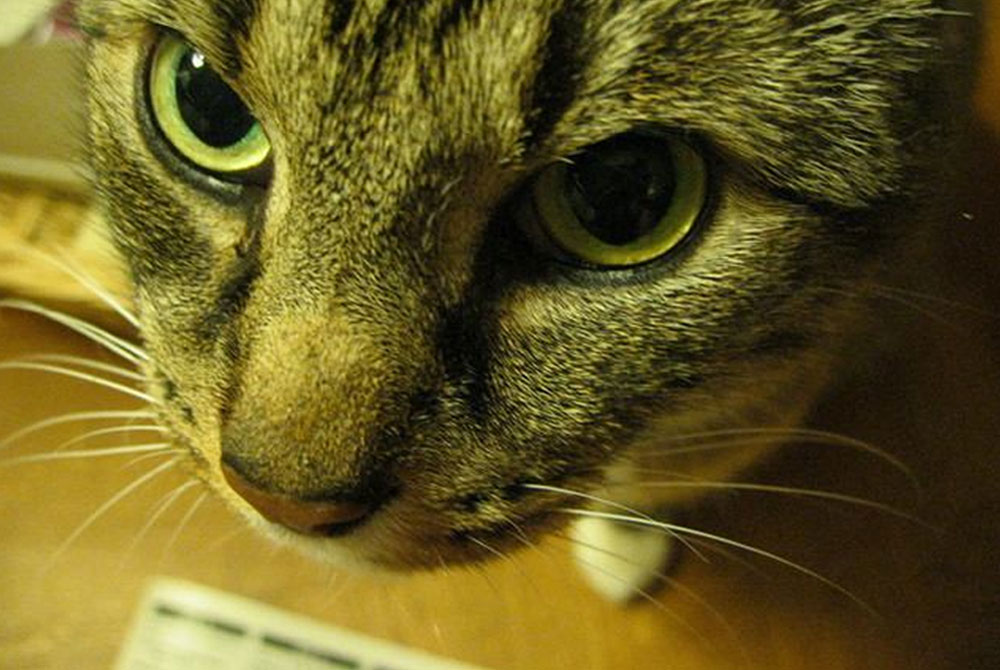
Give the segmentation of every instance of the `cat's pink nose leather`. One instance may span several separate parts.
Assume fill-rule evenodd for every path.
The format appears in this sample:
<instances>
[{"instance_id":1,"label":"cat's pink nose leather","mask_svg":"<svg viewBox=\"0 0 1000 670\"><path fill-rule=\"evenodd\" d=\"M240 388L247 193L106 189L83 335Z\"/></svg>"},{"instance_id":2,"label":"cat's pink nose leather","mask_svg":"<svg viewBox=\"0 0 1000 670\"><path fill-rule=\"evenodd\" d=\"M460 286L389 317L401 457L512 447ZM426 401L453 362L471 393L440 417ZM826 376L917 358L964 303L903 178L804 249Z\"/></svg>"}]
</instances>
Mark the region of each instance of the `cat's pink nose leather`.
<instances>
[{"instance_id":1,"label":"cat's pink nose leather","mask_svg":"<svg viewBox=\"0 0 1000 670\"><path fill-rule=\"evenodd\" d=\"M363 503L323 501L305 501L286 495L272 493L262 490L250 482L235 469L223 462L222 472L230 487L267 519L304 534L319 535L329 535L339 527L361 519L371 510L371 506Z\"/></svg>"}]
</instances>

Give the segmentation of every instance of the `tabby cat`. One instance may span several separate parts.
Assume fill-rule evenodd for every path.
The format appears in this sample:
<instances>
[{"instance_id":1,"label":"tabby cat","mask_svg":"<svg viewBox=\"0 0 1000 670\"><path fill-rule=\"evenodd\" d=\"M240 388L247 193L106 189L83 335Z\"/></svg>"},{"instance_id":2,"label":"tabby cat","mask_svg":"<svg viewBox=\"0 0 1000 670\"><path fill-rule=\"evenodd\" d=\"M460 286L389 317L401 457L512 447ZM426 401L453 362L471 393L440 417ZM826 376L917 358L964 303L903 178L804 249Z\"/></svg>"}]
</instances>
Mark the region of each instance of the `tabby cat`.
<instances>
[{"instance_id":1,"label":"tabby cat","mask_svg":"<svg viewBox=\"0 0 1000 670\"><path fill-rule=\"evenodd\" d=\"M671 468L678 482L723 482L778 444L779 429L797 426L844 355L843 338L858 319L860 290L934 215L928 196L939 181L949 113L944 100L953 62L946 37L955 12L932 0L85 0L78 11L88 39L89 136L96 183L118 248L129 268L144 346L141 362L158 417L194 474L271 537L333 562L393 569L420 569L487 558L573 520L583 571L608 596L621 599L643 586L670 555L670 510L711 488L630 486L651 469ZM675 449L684 436L715 433L752 438L740 449Z\"/></svg>"}]
</instances>

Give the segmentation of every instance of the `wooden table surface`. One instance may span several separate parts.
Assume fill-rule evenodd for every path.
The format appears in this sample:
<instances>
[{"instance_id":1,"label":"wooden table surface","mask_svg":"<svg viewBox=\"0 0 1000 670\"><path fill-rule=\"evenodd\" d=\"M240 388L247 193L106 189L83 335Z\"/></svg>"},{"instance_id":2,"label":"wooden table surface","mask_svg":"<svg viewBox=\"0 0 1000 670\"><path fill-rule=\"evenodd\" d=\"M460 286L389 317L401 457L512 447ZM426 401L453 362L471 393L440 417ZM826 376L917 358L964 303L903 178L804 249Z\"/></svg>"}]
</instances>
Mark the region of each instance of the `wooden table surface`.
<instances>
[{"instance_id":1,"label":"wooden table surface","mask_svg":"<svg viewBox=\"0 0 1000 670\"><path fill-rule=\"evenodd\" d=\"M756 481L832 489L891 503L935 525L936 531L887 515L833 504L748 493L718 497L692 513L689 523L789 557L844 585L882 613L877 619L822 583L760 558L709 553L707 563L688 554L671 576L677 583L657 593L656 605L611 606L590 593L574 573L565 544L556 539L480 569L393 579L345 575L320 567L258 540L216 502L206 501L172 543L178 523L200 494L188 489L158 522L141 533L158 500L184 479L166 474L121 502L66 547L62 546L91 512L153 464L104 459L0 467L0 668L90 669L110 667L146 579L158 573L187 578L261 600L338 625L499 670L730 669L995 670L1000 667L1000 349L1000 275L998 263L1000 220L1000 70L995 39L992 66L985 71L978 105L984 124L969 172L970 192L963 197L952 228L934 250L949 272L914 286L957 304L914 298L918 309L887 301L878 305L887 328L900 332L885 354L865 364L821 406L810 424L877 443L906 461L921 481L921 491L873 458L847 450L791 445L754 474ZM134 407L134 403L75 381L25 371L0 371L0 437L35 420L70 411ZM38 351L98 356L97 348L40 319L5 311L0 314L0 360ZM57 427L25 445L5 448L0 458L44 451L79 433ZM148 441L150 434L137 432L121 438L132 443ZM30 199L30 192L5 186L6 192Z\"/></svg>"}]
</instances>

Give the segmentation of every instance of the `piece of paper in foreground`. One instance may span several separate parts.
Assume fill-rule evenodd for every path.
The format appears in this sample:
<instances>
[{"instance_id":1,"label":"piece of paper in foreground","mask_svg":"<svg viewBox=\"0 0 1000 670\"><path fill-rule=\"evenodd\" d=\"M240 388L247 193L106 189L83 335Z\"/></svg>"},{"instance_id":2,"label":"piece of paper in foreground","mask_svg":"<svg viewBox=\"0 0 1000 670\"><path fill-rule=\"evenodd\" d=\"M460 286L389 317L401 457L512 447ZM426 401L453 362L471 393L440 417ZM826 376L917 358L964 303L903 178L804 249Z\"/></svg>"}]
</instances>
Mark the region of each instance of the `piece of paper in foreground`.
<instances>
[{"instance_id":1,"label":"piece of paper in foreground","mask_svg":"<svg viewBox=\"0 0 1000 670\"><path fill-rule=\"evenodd\" d=\"M181 580L158 578L147 589L115 668L119 670L483 670L399 645L340 629L251 600Z\"/></svg>"}]
</instances>

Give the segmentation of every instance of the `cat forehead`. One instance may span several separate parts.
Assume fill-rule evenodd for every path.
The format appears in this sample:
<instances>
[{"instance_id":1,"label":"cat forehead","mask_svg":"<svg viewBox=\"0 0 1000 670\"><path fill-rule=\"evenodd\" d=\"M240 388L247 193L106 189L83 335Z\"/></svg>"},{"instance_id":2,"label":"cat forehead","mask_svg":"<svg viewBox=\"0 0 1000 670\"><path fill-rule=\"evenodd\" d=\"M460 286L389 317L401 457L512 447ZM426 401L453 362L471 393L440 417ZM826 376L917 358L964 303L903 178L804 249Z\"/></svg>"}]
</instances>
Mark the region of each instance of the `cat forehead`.
<instances>
[{"instance_id":1,"label":"cat forehead","mask_svg":"<svg viewBox=\"0 0 1000 670\"><path fill-rule=\"evenodd\" d=\"M859 207L897 188L903 171L897 161L900 140L917 109L899 112L926 82L915 82L935 53L938 11L931 0L885 0L863 3L846 0L632 0L331 0L313 2L286 0L85 0L83 15L101 28L141 21L175 29L204 51L214 66L277 111L304 109L301 100L314 100L320 106L305 125L298 118L289 124L307 141L336 141L327 134L308 137L310 128L347 126L346 110L361 117L350 121L353 127L388 110L397 115L437 98L442 146L456 138L467 140L501 126L503 137L520 136L528 153L541 147L544 159L556 158L643 123L706 136L772 186L805 199ZM435 106L424 105L429 119Z\"/></svg>"}]
</instances>

